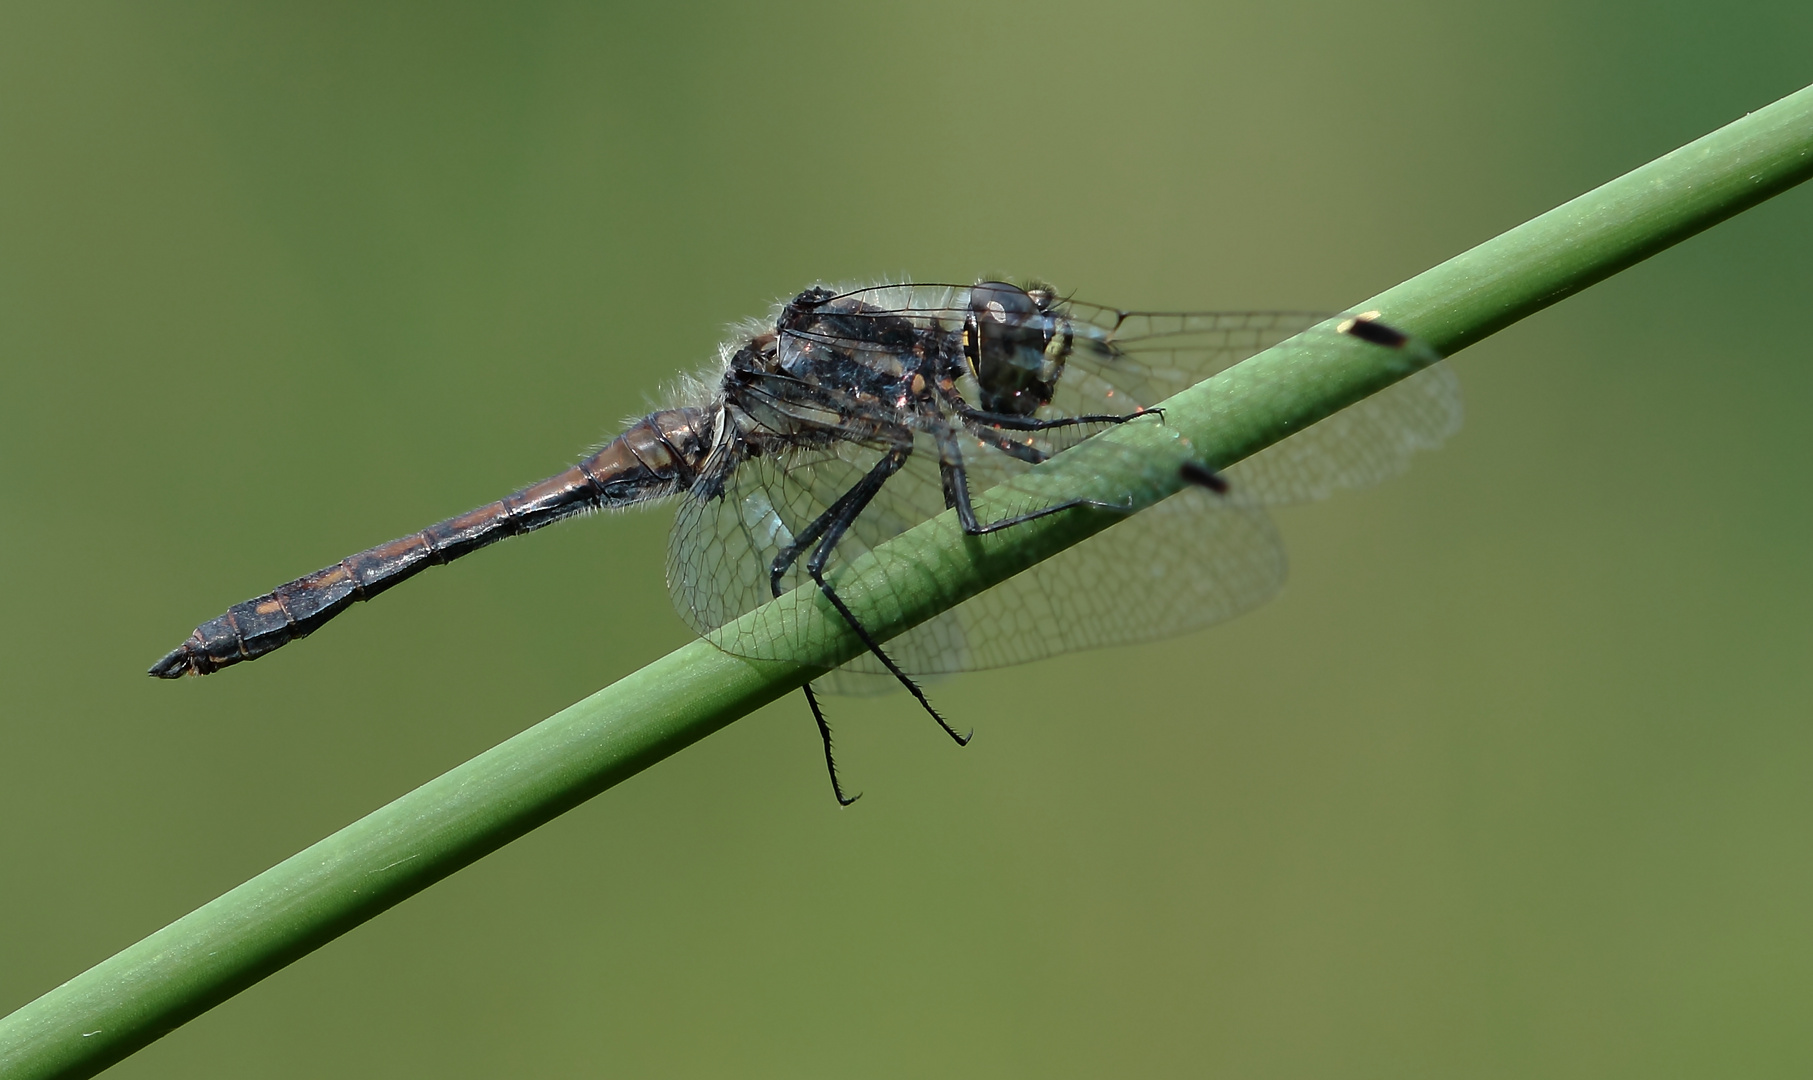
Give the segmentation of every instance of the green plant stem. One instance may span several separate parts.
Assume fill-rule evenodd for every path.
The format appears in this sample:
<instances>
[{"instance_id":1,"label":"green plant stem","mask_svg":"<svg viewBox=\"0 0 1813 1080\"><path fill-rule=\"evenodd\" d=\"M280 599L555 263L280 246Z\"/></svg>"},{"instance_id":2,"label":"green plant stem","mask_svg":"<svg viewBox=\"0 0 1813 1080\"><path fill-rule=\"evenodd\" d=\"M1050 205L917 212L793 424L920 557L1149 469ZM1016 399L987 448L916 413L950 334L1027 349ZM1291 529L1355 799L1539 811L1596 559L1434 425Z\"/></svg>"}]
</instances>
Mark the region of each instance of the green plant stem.
<instances>
[{"instance_id":1,"label":"green plant stem","mask_svg":"<svg viewBox=\"0 0 1813 1080\"><path fill-rule=\"evenodd\" d=\"M859 646L819 599L795 595L775 611L753 613L746 626L824 643L791 661L758 662L726 654L702 640L682 648L387 805L58 987L0 1021L0 1075L12 1080L92 1075L342 933L592 796L806 682L822 668L853 656ZM1524 224L1362 304L1449 354L1813 175L1813 88L1807 88ZM1147 505L1175 489L1175 463L1186 453L1223 467L1410 374L1427 358L1359 343L1323 330L1270 350L1168 401L1165 424L1126 424L1072 452L1095 455L1089 468L1064 468L1066 490L1107 499ZM888 544L892 559L908 558L926 583L902 605L883 606L873 557L851 566L843 591L882 638L897 633L1117 520L1112 514L1059 514L981 541L963 538L947 513ZM1137 446L1149 467L1128 470L1113 446Z\"/></svg>"}]
</instances>

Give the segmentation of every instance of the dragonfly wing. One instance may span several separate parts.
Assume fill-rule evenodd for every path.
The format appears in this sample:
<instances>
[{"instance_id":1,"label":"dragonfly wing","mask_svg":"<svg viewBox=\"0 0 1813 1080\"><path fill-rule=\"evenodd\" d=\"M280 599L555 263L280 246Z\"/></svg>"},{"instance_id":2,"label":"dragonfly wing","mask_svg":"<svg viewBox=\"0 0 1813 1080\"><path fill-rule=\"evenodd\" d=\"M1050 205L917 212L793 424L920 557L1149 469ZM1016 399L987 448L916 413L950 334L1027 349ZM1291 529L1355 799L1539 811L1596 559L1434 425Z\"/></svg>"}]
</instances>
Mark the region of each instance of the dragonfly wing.
<instances>
[{"instance_id":1,"label":"dragonfly wing","mask_svg":"<svg viewBox=\"0 0 1813 1080\"><path fill-rule=\"evenodd\" d=\"M1326 316L1304 313L1122 313L1073 304L1079 336L1053 406L1069 414L1107 411L1114 402L1136 401L1147 407L1299 332L1326 320ZM1463 412L1459 381L1447 363L1437 363L1263 450L1228 470L1229 482L1246 497L1271 506L1317 500L1339 491L1369 486L1406 470L1414 453L1438 446L1460 428Z\"/></svg>"},{"instance_id":2,"label":"dragonfly wing","mask_svg":"<svg viewBox=\"0 0 1813 1080\"><path fill-rule=\"evenodd\" d=\"M826 514L841 496L855 487L883 456L880 448L842 442L833 450L803 451L742 461L720 485L700 485L682 502L669 540L668 590L682 619L695 631L726 651L759 659L790 659L823 643L800 639L785 604L758 625L735 624L737 619L775 598L769 573L777 558ZM824 570L833 587L851 563L890 539L944 510L935 447L923 446L854 520L832 551ZM899 558L885 569L890 591L869 598L887 618L891 595L902 598L917 586L922 570ZM814 585L806 569L810 548L799 552L780 578L781 592ZM925 643L936 639L935 620L909 632ZM852 661L858 670L884 670L872 656Z\"/></svg>"},{"instance_id":3,"label":"dragonfly wing","mask_svg":"<svg viewBox=\"0 0 1813 1080\"><path fill-rule=\"evenodd\" d=\"M1282 543L1261 506L1306 500L1379 481L1403 469L1414 452L1437 445L1459 426L1461 398L1452 372L1438 364L1231 467L1231 495L1185 490L885 643L901 669L919 676L1016 664L1075 650L1152 640L1210 625L1256 607L1276 593L1286 574ZM790 622L728 628L741 616L772 599L769 570L776 558L861 479L883 456L858 423L840 431L828 445L740 461L719 484L702 484L683 502L670 545L668 579L677 609L693 629L731 653L784 660L817 643L788 638ZM1077 304L1066 307L1076 338L1052 402L1038 413L1041 419L1137 412L1326 318L1308 313L1127 313ZM826 566L833 585L849 563L946 508L936 440L921 431L911 458L852 523ZM1027 456L1003 452L1003 440L1025 442L1040 454L1056 453L1100 428L1094 424L1031 433L1002 430L994 440L952 427L975 493L1006 483L1039 506L1043 484L1025 483ZM917 287L907 293L868 290L876 318L901 318L950 330L960 322L961 305L945 287ZM864 654L837 671L825 688L843 692L885 689L893 683L875 657ZM884 568L889 587L867 598L884 619L891 601L926 587L925 568L902 561ZM809 339L856 354L879 347L865 337ZM803 552L780 579L783 591L808 583Z\"/></svg>"},{"instance_id":4,"label":"dragonfly wing","mask_svg":"<svg viewBox=\"0 0 1813 1080\"><path fill-rule=\"evenodd\" d=\"M680 506L670 536L667 566L667 585L679 615L695 631L731 653L766 659L783 659L812 643L789 639L775 640L772 626L746 627L738 634L721 629L774 598L770 570L781 553L848 488L879 455L852 443L841 457L825 451L793 453L784 458L762 457L742 461L720 482L696 484ZM786 592L802 582L804 560L798 560L783 577L779 590Z\"/></svg>"},{"instance_id":5,"label":"dragonfly wing","mask_svg":"<svg viewBox=\"0 0 1813 1080\"><path fill-rule=\"evenodd\" d=\"M1008 666L1079 650L1157 640L1221 622L1262 605L1279 590L1287 571L1283 546L1270 519L1259 506L1190 489L1131 516L963 603L889 646L902 664L919 673L937 673Z\"/></svg>"},{"instance_id":6,"label":"dragonfly wing","mask_svg":"<svg viewBox=\"0 0 1813 1080\"><path fill-rule=\"evenodd\" d=\"M1264 504L1277 505L1318 500L1340 491L1367 487L1405 471L1416 452L1436 448L1461 427L1463 411L1459 381L1448 364L1439 362L1292 435L1229 468L1225 474L1234 490Z\"/></svg>"},{"instance_id":7,"label":"dragonfly wing","mask_svg":"<svg viewBox=\"0 0 1813 1080\"><path fill-rule=\"evenodd\" d=\"M1251 501L1192 489L1178 493L886 642L883 647L903 670L921 677L1012 665L1076 650L1154 640L1223 621L1265 603L1281 586L1287 569L1282 542L1262 508ZM858 519L852 546L839 549L839 561L853 558L903 530L913 516L927 517L943 509L936 454L924 445L890 482L869 512L889 507L888 516ZM991 505L1019 503L1017 511L1050 504L1049 476L1028 484L1025 463L972 442L966 446L965 462L979 491L994 488ZM884 693L894 684L877 659L867 654L850 661L823 685L838 693ZM887 570L893 588L901 595L924 584L924 568L904 562Z\"/></svg>"},{"instance_id":8,"label":"dragonfly wing","mask_svg":"<svg viewBox=\"0 0 1813 1080\"><path fill-rule=\"evenodd\" d=\"M1007 666L1078 650L1151 641L1213 625L1262 605L1280 590L1288 568L1283 543L1263 507L1323 498L1335 492L1376 483L1405 470L1415 452L1437 446L1458 428L1462 414L1458 381L1445 363L1421 371L1228 469L1232 492L1224 497L1192 488L1134 515L948 611L922 635L910 630L889 648L908 671L933 673ZM974 454L971 474L1013 487L1020 484L1017 473L998 468L1006 454Z\"/></svg>"},{"instance_id":9,"label":"dragonfly wing","mask_svg":"<svg viewBox=\"0 0 1813 1080\"><path fill-rule=\"evenodd\" d=\"M1328 319L1327 313L1269 312L1126 313L1071 303L1072 346L1051 407L1065 415L1130 411L1134 407L1148 407Z\"/></svg>"}]
</instances>

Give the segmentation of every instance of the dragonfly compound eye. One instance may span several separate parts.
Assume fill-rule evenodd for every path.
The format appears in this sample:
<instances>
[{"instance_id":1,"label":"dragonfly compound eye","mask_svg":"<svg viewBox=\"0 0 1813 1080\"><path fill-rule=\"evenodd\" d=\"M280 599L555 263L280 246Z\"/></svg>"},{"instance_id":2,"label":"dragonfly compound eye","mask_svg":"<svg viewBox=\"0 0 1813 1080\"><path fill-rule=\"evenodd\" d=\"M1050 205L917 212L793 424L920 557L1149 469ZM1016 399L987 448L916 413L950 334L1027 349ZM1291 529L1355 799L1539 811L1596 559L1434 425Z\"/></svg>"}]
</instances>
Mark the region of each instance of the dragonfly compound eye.
<instances>
[{"instance_id":1,"label":"dragonfly compound eye","mask_svg":"<svg viewBox=\"0 0 1813 1080\"><path fill-rule=\"evenodd\" d=\"M981 394L981 406L985 411L1027 417L1050 400L1059 371L1047 355L1047 347L1052 337L1053 321L1026 290L1003 282L981 282L970 291L968 324L970 357Z\"/></svg>"},{"instance_id":2,"label":"dragonfly compound eye","mask_svg":"<svg viewBox=\"0 0 1813 1080\"><path fill-rule=\"evenodd\" d=\"M970 293L969 307L973 316L983 325L1020 326L1040 311L1031 294L1016 286L1002 282L984 282L975 286Z\"/></svg>"}]
</instances>

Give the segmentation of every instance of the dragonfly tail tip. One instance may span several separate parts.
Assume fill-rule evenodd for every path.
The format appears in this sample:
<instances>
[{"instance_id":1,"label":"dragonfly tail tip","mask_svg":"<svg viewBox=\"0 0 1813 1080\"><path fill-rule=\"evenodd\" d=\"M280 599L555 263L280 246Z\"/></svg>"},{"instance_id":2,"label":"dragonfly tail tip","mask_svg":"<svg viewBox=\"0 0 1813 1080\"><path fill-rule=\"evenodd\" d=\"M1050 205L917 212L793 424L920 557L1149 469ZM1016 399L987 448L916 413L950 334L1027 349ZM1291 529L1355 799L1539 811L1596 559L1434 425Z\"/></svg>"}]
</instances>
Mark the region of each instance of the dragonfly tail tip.
<instances>
[{"instance_id":1,"label":"dragonfly tail tip","mask_svg":"<svg viewBox=\"0 0 1813 1080\"><path fill-rule=\"evenodd\" d=\"M166 679L173 679L193 674L199 674L186 646L171 651L148 669L147 674L151 676Z\"/></svg>"}]
</instances>

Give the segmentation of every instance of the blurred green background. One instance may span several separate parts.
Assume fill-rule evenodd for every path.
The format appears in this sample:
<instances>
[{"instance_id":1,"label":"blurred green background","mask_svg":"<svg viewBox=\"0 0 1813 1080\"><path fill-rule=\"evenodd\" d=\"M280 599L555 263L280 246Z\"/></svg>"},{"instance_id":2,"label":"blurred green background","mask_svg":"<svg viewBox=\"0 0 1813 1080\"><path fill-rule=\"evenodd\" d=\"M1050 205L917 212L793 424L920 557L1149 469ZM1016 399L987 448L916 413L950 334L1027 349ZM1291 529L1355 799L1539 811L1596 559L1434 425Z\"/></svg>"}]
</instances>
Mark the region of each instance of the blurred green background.
<instances>
[{"instance_id":1,"label":"blurred green background","mask_svg":"<svg viewBox=\"0 0 1813 1080\"><path fill-rule=\"evenodd\" d=\"M1398 3L687 6L12 3L0 8L0 922L0 1012L7 1011L396 795L688 640L661 585L667 511L582 520L435 572L257 665L172 686L142 670L226 604L557 471L708 359L726 326L815 281L1035 275L1112 306L1342 308L1812 80L1813 5L1782 3ZM902 697L831 700L857 808L836 810L802 702L775 704L328 946L117 1067L119 1077L625 1075L1806 1076L1813 1067L1813 561L1811 557L1813 190L1771 202L1463 353L1470 423L1453 443L1383 489L1281 514L1295 566L1286 594L1260 613L1191 638L938 682L936 701L978 736L960 753Z\"/></svg>"}]
</instances>

